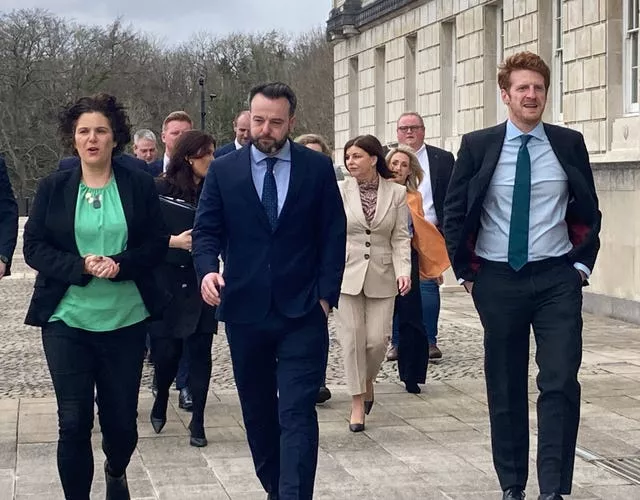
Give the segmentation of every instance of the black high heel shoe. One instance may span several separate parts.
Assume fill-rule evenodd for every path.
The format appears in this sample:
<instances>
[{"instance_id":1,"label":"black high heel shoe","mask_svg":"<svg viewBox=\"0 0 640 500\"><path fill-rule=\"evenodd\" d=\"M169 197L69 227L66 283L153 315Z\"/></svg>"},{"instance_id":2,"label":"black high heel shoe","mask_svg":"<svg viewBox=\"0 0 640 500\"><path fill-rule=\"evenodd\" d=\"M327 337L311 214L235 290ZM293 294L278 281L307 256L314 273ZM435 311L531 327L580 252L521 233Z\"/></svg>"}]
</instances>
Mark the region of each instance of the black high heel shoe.
<instances>
[{"instance_id":1,"label":"black high heel shoe","mask_svg":"<svg viewBox=\"0 0 640 500\"><path fill-rule=\"evenodd\" d=\"M349 430L352 432L361 432L365 430L365 426L364 419L362 423L349 423ZM351 414L350 416L350 421L351 419Z\"/></svg>"},{"instance_id":2,"label":"black high heel shoe","mask_svg":"<svg viewBox=\"0 0 640 500\"><path fill-rule=\"evenodd\" d=\"M193 421L189 424L190 438L190 445L196 447L205 447L208 445L208 441L206 437L203 425L195 425Z\"/></svg>"},{"instance_id":3,"label":"black high heel shoe","mask_svg":"<svg viewBox=\"0 0 640 500\"><path fill-rule=\"evenodd\" d=\"M161 400L163 399L157 397L152 408L150 416L150 421L153 428L156 434L160 433L166 424L166 410L168 401L163 405Z\"/></svg>"}]
</instances>

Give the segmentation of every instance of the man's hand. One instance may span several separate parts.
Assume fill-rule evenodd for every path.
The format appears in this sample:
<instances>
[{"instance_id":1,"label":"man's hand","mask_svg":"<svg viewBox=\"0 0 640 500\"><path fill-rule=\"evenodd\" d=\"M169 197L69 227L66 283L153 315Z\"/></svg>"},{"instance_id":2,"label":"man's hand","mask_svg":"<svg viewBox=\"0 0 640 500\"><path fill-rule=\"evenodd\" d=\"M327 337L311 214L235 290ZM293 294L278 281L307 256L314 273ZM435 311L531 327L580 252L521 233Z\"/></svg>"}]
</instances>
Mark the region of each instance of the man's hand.
<instances>
[{"instance_id":1,"label":"man's hand","mask_svg":"<svg viewBox=\"0 0 640 500\"><path fill-rule=\"evenodd\" d=\"M4 276L6 272L6 265L4 262L0 262L0 278L1 280Z\"/></svg>"},{"instance_id":2,"label":"man's hand","mask_svg":"<svg viewBox=\"0 0 640 500\"><path fill-rule=\"evenodd\" d=\"M326 316L328 317L329 309L330 309L329 306L328 302L324 299L320 299L319 301L322 308Z\"/></svg>"},{"instance_id":3,"label":"man's hand","mask_svg":"<svg viewBox=\"0 0 640 500\"><path fill-rule=\"evenodd\" d=\"M401 296L404 296L410 291L411 287L411 280L409 276L401 276L397 278L398 289Z\"/></svg>"},{"instance_id":4,"label":"man's hand","mask_svg":"<svg viewBox=\"0 0 640 500\"><path fill-rule=\"evenodd\" d=\"M464 281L462 284L465 289L468 293L471 293L474 285L475 284L471 281Z\"/></svg>"},{"instance_id":5,"label":"man's hand","mask_svg":"<svg viewBox=\"0 0 640 500\"><path fill-rule=\"evenodd\" d=\"M221 274L213 272L207 274L203 279L201 285L201 295L204 302L211 306L215 306L219 305L221 300L220 293L225 284L224 280Z\"/></svg>"}]
</instances>

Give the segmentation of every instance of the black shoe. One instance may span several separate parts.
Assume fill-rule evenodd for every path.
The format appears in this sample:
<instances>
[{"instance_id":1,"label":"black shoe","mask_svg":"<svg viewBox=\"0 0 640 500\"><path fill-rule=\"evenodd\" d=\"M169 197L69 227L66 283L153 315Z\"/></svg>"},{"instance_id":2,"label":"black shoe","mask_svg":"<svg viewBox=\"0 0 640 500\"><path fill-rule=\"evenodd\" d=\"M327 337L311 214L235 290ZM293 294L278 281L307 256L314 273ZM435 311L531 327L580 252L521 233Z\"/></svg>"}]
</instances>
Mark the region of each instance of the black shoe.
<instances>
[{"instance_id":1,"label":"black shoe","mask_svg":"<svg viewBox=\"0 0 640 500\"><path fill-rule=\"evenodd\" d=\"M152 381L151 391L154 398L158 397L157 396L158 391L156 374L154 369L154 373Z\"/></svg>"},{"instance_id":2,"label":"black shoe","mask_svg":"<svg viewBox=\"0 0 640 500\"><path fill-rule=\"evenodd\" d=\"M188 411L192 411L193 406L192 397L189 389L186 387L180 390L179 399L179 408Z\"/></svg>"},{"instance_id":3,"label":"black shoe","mask_svg":"<svg viewBox=\"0 0 640 500\"><path fill-rule=\"evenodd\" d=\"M563 500L562 496L558 494L554 493L549 493L551 494L540 494L538 498L538 500Z\"/></svg>"},{"instance_id":4,"label":"black shoe","mask_svg":"<svg viewBox=\"0 0 640 500\"><path fill-rule=\"evenodd\" d=\"M503 495L502 500L524 500L525 494L523 488L519 487L511 487L504 491Z\"/></svg>"},{"instance_id":5,"label":"black shoe","mask_svg":"<svg viewBox=\"0 0 640 500\"><path fill-rule=\"evenodd\" d=\"M188 427L190 431L190 445L196 447L205 447L208 445L208 441L206 437L203 425L195 425L192 420Z\"/></svg>"},{"instance_id":6,"label":"black shoe","mask_svg":"<svg viewBox=\"0 0 640 500\"><path fill-rule=\"evenodd\" d=\"M119 477L115 477L110 474L107 461L105 461L104 466L106 489L106 500L130 500L130 496L128 486L126 475L126 472Z\"/></svg>"},{"instance_id":7,"label":"black shoe","mask_svg":"<svg viewBox=\"0 0 640 500\"><path fill-rule=\"evenodd\" d=\"M350 423L349 425L349 429L350 431L355 433L357 432L361 432L365 430L365 424L363 423Z\"/></svg>"},{"instance_id":8,"label":"black shoe","mask_svg":"<svg viewBox=\"0 0 640 500\"><path fill-rule=\"evenodd\" d=\"M161 399L156 398L150 414L150 421L153 428L156 434L159 434L162 430L166 423L166 410L167 406L166 402L163 406Z\"/></svg>"},{"instance_id":9,"label":"black shoe","mask_svg":"<svg viewBox=\"0 0 640 500\"><path fill-rule=\"evenodd\" d=\"M316 404L320 404L324 403L330 399L332 395L330 391L326 386L322 386L319 390L318 395L316 400Z\"/></svg>"},{"instance_id":10,"label":"black shoe","mask_svg":"<svg viewBox=\"0 0 640 500\"><path fill-rule=\"evenodd\" d=\"M406 390L408 393L417 394L421 393L421 390L417 383L413 382L405 382L405 386Z\"/></svg>"}]
</instances>

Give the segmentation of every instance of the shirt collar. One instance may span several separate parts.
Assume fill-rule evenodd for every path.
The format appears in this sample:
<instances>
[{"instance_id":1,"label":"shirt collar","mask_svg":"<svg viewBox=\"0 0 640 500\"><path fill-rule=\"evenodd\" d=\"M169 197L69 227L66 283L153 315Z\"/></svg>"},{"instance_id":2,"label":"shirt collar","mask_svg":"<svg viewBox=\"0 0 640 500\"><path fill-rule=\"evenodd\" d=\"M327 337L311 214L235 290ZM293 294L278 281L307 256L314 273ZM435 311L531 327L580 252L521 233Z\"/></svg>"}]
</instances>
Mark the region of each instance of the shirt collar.
<instances>
[{"instance_id":1,"label":"shirt collar","mask_svg":"<svg viewBox=\"0 0 640 500\"><path fill-rule=\"evenodd\" d=\"M288 140L278 153L273 156L282 161L291 162L291 150L290 141ZM251 145L251 153L253 161L258 164L270 156L260 151L253 145Z\"/></svg>"},{"instance_id":2,"label":"shirt collar","mask_svg":"<svg viewBox=\"0 0 640 500\"><path fill-rule=\"evenodd\" d=\"M522 135L526 135L509 119L506 126L506 140L510 141L520 137ZM532 131L527 134L540 140L543 141L547 138L544 129L543 123L541 120Z\"/></svg>"},{"instance_id":3,"label":"shirt collar","mask_svg":"<svg viewBox=\"0 0 640 500\"><path fill-rule=\"evenodd\" d=\"M239 143L237 139L238 138L234 139L234 142L236 150L238 150L242 148L242 144Z\"/></svg>"},{"instance_id":4,"label":"shirt collar","mask_svg":"<svg viewBox=\"0 0 640 500\"><path fill-rule=\"evenodd\" d=\"M418 156L422 154L426 149L426 145L424 142L421 147L415 152L416 156Z\"/></svg>"}]
</instances>

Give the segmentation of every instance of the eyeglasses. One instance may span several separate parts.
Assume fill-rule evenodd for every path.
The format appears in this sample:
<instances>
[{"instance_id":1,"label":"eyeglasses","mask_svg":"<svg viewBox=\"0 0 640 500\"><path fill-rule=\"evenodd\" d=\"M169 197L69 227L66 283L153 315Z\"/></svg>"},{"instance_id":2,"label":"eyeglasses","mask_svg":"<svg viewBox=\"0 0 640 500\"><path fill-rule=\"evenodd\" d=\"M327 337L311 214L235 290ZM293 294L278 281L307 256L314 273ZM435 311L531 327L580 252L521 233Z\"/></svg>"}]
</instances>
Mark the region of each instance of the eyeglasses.
<instances>
[{"instance_id":1,"label":"eyeglasses","mask_svg":"<svg viewBox=\"0 0 640 500\"><path fill-rule=\"evenodd\" d=\"M397 130L403 133L418 131L425 128L421 125L415 125L413 126L399 126L398 125Z\"/></svg>"}]
</instances>

